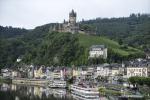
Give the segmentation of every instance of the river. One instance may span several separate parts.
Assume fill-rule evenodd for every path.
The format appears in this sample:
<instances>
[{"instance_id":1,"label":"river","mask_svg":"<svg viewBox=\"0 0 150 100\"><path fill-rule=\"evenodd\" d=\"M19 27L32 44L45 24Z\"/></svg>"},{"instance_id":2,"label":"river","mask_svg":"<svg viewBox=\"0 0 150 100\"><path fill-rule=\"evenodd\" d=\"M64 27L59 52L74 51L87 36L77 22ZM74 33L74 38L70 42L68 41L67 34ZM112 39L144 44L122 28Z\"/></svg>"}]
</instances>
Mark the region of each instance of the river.
<instances>
[{"instance_id":1,"label":"river","mask_svg":"<svg viewBox=\"0 0 150 100\"><path fill-rule=\"evenodd\" d=\"M24 85L8 84L4 83L0 83L0 100L78 100L77 98L73 98L70 92L65 89L53 89L48 87L36 86ZM109 100L118 100L118 98L114 96L109 96ZM108 100L107 98L103 96L104 97L100 97L100 100ZM120 99L123 100L129 100L127 99ZM131 99L134 100L138 100L136 99ZM144 99L139 99L142 100Z\"/></svg>"},{"instance_id":2,"label":"river","mask_svg":"<svg viewBox=\"0 0 150 100\"><path fill-rule=\"evenodd\" d=\"M0 100L74 100L69 92L65 89L52 89L47 87L33 86L21 85L9 84L3 83L1 84L0 85Z\"/></svg>"}]
</instances>

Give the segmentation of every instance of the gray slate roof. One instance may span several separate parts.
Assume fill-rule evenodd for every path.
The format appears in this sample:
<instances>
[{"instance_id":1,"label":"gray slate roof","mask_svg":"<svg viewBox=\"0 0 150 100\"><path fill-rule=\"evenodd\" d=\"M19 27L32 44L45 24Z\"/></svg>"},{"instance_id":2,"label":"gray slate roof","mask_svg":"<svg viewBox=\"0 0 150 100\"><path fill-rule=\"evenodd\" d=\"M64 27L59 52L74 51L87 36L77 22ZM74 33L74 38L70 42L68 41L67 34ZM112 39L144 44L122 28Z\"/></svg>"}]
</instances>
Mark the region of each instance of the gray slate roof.
<instances>
[{"instance_id":1,"label":"gray slate roof","mask_svg":"<svg viewBox=\"0 0 150 100\"><path fill-rule=\"evenodd\" d=\"M98 48L105 49L106 48L105 45L92 45L90 48L91 51L93 48Z\"/></svg>"}]
</instances>

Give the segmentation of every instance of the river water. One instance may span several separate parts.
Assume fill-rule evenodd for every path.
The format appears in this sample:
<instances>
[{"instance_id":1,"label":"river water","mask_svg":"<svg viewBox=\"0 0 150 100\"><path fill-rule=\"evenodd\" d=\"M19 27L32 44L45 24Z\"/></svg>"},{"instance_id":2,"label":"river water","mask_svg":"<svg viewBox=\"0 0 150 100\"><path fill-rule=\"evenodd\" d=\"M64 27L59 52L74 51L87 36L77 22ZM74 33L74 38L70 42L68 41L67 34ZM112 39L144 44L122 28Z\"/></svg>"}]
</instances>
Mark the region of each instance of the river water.
<instances>
[{"instance_id":1,"label":"river water","mask_svg":"<svg viewBox=\"0 0 150 100\"><path fill-rule=\"evenodd\" d=\"M0 83L0 100L78 100L78 98L73 98L70 92L65 89L53 89L48 87L34 86L24 85L8 84L4 83ZM118 98L111 96L110 95L109 100L117 100L118 100ZM106 97L100 97L100 100L108 100ZM127 99L122 99L125 100ZM134 100L136 100L135 98Z\"/></svg>"},{"instance_id":2,"label":"river water","mask_svg":"<svg viewBox=\"0 0 150 100\"><path fill-rule=\"evenodd\" d=\"M33 86L20 85L10 84L9 84L4 83L0 84L0 100L75 100L68 91L65 90L67 89L52 89L47 87Z\"/></svg>"}]
</instances>

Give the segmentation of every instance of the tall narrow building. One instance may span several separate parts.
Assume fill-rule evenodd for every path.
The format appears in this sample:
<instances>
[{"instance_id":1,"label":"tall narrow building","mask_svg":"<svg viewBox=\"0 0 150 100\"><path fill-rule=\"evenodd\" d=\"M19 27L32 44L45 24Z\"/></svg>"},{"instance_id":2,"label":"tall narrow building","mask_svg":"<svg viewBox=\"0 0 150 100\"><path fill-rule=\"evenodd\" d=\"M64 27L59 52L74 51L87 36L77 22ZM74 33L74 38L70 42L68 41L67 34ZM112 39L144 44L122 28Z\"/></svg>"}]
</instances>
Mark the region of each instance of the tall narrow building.
<instances>
[{"instance_id":1,"label":"tall narrow building","mask_svg":"<svg viewBox=\"0 0 150 100\"><path fill-rule=\"evenodd\" d=\"M75 25L76 23L76 17L77 15L74 11L73 9L69 14L69 22L71 25Z\"/></svg>"},{"instance_id":2,"label":"tall narrow building","mask_svg":"<svg viewBox=\"0 0 150 100\"><path fill-rule=\"evenodd\" d=\"M79 27L78 23L76 23L77 14L76 13L73 9L69 14L69 21L65 21L65 19L63 23L61 23L57 24L54 28L54 31L63 32L69 32L73 34L78 33L79 29Z\"/></svg>"}]
</instances>

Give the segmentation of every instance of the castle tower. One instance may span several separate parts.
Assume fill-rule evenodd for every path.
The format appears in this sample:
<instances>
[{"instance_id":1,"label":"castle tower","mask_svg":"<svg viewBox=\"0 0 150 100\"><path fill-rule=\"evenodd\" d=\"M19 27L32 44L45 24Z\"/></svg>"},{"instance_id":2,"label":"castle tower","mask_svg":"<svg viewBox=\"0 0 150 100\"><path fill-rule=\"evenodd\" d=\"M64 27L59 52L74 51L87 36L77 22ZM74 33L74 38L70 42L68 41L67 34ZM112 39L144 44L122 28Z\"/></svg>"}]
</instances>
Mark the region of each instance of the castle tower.
<instances>
[{"instance_id":1,"label":"castle tower","mask_svg":"<svg viewBox=\"0 0 150 100\"><path fill-rule=\"evenodd\" d=\"M72 25L76 24L76 15L77 17L76 11L75 13L73 9L69 14L69 23Z\"/></svg>"},{"instance_id":2,"label":"castle tower","mask_svg":"<svg viewBox=\"0 0 150 100\"><path fill-rule=\"evenodd\" d=\"M76 23L76 18L77 16L76 11L75 13L73 9L69 14L69 21L65 21L64 19L64 22L56 25L53 29L53 31L64 32L69 32L73 34L76 33L78 33L79 29L79 25L80 24Z\"/></svg>"}]
</instances>

